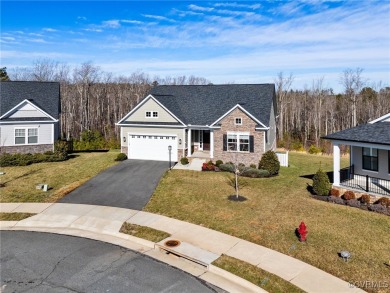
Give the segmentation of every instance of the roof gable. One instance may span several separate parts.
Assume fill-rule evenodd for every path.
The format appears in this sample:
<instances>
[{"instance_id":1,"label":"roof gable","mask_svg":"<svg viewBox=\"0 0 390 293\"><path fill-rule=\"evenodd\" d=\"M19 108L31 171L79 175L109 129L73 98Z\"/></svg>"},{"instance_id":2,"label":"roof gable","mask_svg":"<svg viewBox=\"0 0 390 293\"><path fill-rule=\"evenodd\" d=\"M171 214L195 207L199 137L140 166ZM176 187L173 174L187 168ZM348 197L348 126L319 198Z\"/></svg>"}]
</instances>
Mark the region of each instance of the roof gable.
<instances>
[{"instance_id":1,"label":"roof gable","mask_svg":"<svg viewBox=\"0 0 390 293\"><path fill-rule=\"evenodd\" d=\"M132 110L120 120L117 124L129 124L133 122L149 124L152 123L158 124L165 123L169 124L173 123L177 124L186 125L163 105L151 95L149 95L144 99ZM166 114L162 120L156 119L145 119L145 111L153 111L154 109L158 111L164 111L164 114Z\"/></svg>"},{"instance_id":2,"label":"roof gable","mask_svg":"<svg viewBox=\"0 0 390 293\"><path fill-rule=\"evenodd\" d=\"M7 113L26 100L52 118L56 120L59 118L60 108L60 84L56 82L13 81L8 81L6 82L0 82L0 116L2 117Z\"/></svg>"},{"instance_id":3,"label":"roof gable","mask_svg":"<svg viewBox=\"0 0 390 293\"><path fill-rule=\"evenodd\" d=\"M268 127L271 119L272 104L275 104L275 88L274 84L230 84L226 85L191 85L157 86L151 89L150 94L154 97L177 117L186 124L197 125L212 125L218 119L238 105L247 113L266 127Z\"/></svg>"},{"instance_id":4,"label":"roof gable","mask_svg":"<svg viewBox=\"0 0 390 293\"><path fill-rule=\"evenodd\" d=\"M257 119L251 114L247 111L241 106L238 104L235 106L220 117L209 126L213 126L215 125L222 120L236 109L240 109L243 112L254 121L260 125L262 127L267 128L264 124Z\"/></svg>"},{"instance_id":5,"label":"roof gable","mask_svg":"<svg viewBox=\"0 0 390 293\"><path fill-rule=\"evenodd\" d=\"M369 122L371 124L373 124L379 122L390 122L390 113L388 113L374 120Z\"/></svg>"},{"instance_id":6,"label":"roof gable","mask_svg":"<svg viewBox=\"0 0 390 293\"><path fill-rule=\"evenodd\" d=\"M57 120L48 114L28 100L24 100L9 111L0 117L0 119L4 120L5 119L13 120L15 121L20 120L24 121L31 118L37 120L45 120L49 119L55 121Z\"/></svg>"}]
</instances>

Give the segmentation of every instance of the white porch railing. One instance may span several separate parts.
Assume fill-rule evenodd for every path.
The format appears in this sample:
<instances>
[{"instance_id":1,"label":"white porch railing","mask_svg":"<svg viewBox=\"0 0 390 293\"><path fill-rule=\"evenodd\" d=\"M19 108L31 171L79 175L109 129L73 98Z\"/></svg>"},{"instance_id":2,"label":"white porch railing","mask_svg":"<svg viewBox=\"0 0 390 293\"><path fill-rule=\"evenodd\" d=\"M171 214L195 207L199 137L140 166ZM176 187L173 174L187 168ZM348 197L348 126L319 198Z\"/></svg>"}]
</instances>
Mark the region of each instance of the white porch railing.
<instances>
[{"instance_id":1,"label":"white porch railing","mask_svg":"<svg viewBox=\"0 0 390 293\"><path fill-rule=\"evenodd\" d=\"M279 153L277 152L276 154L280 163L280 166L287 167L288 167L288 151L285 153Z\"/></svg>"}]
</instances>

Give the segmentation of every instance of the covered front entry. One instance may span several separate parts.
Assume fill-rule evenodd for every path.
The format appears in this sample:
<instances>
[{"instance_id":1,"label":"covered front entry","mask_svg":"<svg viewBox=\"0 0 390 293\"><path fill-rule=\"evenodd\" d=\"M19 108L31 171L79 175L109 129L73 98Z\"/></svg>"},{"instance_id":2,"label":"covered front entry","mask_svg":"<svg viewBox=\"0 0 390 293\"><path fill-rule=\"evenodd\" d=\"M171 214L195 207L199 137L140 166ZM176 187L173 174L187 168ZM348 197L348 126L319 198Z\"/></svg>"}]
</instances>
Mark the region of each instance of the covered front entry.
<instances>
[{"instance_id":1,"label":"covered front entry","mask_svg":"<svg viewBox=\"0 0 390 293\"><path fill-rule=\"evenodd\" d=\"M170 161L174 162L178 161L178 142L177 135L157 134L133 134L129 133L128 138L128 158L131 159L149 160L162 161ZM171 150L168 148L171 147Z\"/></svg>"},{"instance_id":2,"label":"covered front entry","mask_svg":"<svg viewBox=\"0 0 390 293\"><path fill-rule=\"evenodd\" d=\"M209 151L210 149L210 130L200 130L194 129L196 130L191 130L192 133L191 138L192 136L192 141L193 151Z\"/></svg>"}]
</instances>

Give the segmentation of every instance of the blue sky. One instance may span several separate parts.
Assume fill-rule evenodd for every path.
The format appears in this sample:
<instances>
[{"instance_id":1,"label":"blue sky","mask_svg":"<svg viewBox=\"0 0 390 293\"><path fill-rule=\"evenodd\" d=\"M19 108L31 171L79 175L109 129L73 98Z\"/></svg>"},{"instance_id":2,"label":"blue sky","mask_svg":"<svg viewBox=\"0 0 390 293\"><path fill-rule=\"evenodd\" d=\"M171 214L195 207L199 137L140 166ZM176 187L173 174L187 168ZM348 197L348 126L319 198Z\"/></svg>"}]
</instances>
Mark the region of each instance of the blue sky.
<instances>
[{"instance_id":1,"label":"blue sky","mask_svg":"<svg viewBox=\"0 0 390 293\"><path fill-rule=\"evenodd\" d=\"M390 82L390 1L320 1L316 0L296 1L226 1L50 1L1 1L1 66L9 68L31 66L34 60L46 58L76 66L84 62L91 61L106 71L119 75L128 75L137 70L142 70L151 76L158 75L162 76L193 75L205 77L215 83L264 83L273 82L278 72L295 75L294 88L310 87L313 81L323 77L325 87L331 87L338 91L342 89L339 80L342 71L348 68L364 68L363 77L367 79L369 84L381 82L388 86Z\"/></svg>"}]
</instances>

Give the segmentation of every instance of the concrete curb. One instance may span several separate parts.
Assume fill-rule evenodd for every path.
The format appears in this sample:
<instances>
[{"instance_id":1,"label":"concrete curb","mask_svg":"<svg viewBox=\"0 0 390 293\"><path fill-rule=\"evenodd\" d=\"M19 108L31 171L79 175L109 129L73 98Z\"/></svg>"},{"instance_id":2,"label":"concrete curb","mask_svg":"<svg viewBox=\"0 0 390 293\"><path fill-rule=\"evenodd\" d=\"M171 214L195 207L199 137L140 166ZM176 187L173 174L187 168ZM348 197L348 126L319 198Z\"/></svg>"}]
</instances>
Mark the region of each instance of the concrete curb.
<instances>
[{"instance_id":1,"label":"concrete curb","mask_svg":"<svg viewBox=\"0 0 390 293\"><path fill-rule=\"evenodd\" d=\"M156 251L154 242L122 233L100 233L96 231L85 230L77 228L59 228L25 227L14 227L19 221L0 221L0 231L25 231L58 234L85 238L108 243L130 249L159 261L175 267L188 273L213 285L229 292L236 293L246 292L261 293L268 292L239 277L217 267L210 265L208 271L206 268L202 274L197 273L193 273L193 269L186 269L186 264L179 264L177 262L166 262L163 257L156 257L156 255L148 252L152 251Z\"/></svg>"}]
</instances>

